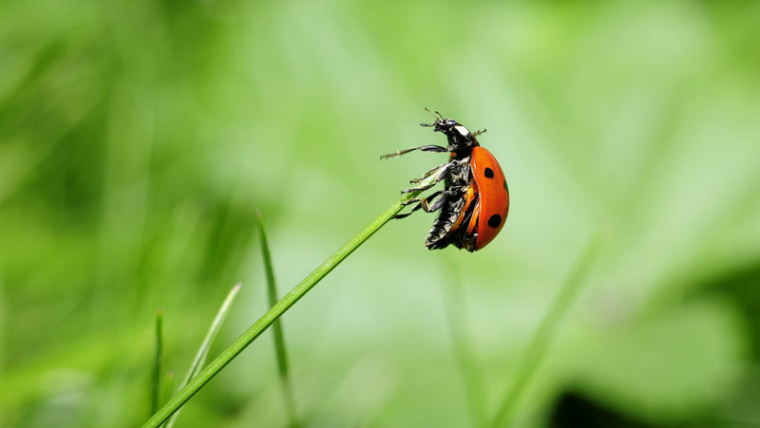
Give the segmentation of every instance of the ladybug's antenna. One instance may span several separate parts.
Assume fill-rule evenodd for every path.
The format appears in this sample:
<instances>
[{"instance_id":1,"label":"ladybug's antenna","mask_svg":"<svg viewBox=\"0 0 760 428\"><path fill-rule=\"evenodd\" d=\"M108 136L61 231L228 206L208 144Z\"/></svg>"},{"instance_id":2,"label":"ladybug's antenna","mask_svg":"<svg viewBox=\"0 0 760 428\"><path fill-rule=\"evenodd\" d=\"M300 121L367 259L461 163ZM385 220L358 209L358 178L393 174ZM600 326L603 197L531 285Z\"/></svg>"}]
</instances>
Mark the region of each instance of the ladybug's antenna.
<instances>
[{"instance_id":1,"label":"ladybug's antenna","mask_svg":"<svg viewBox=\"0 0 760 428\"><path fill-rule=\"evenodd\" d=\"M433 116L436 120L441 119L443 119L443 117L439 111L435 111L434 113L426 107L425 106L425 110Z\"/></svg>"},{"instance_id":2,"label":"ladybug's antenna","mask_svg":"<svg viewBox=\"0 0 760 428\"><path fill-rule=\"evenodd\" d=\"M482 129L484 130L480 130L476 131L473 133L472 134L473 137L476 137L486 132L488 130L486 129Z\"/></svg>"},{"instance_id":3,"label":"ladybug's antenna","mask_svg":"<svg viewBox=\"0 0 760 428\"><path fill-rule=\"evenodd\" d=\"M439 111L435 111L435 113L434 113L426 107L425 106L425 110L434 117L435 121L442 120L443 120L443 117ZM420 125L424 127L434 127L435 125L436 124L431 124L421 123Z\"/></svg>"}]
</instances>

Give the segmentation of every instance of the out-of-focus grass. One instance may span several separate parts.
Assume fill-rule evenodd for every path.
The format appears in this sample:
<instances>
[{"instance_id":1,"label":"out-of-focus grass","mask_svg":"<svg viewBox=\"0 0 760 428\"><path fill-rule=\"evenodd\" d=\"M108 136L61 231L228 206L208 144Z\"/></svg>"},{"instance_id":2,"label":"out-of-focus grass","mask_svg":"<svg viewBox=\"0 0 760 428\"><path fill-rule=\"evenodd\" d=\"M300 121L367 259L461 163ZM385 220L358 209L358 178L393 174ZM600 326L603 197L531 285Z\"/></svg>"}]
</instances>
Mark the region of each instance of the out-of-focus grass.
<instances>
[{"instance_id":1,"label":"out-of-focus grass","mask_svg":"<svg viewBox=\"0 0 760 428\"><path fill-rule=\"evenodd\" d=\"M588 281L588 277L601 244L601 232L597 232L596 236L589 246L584 256L578 261L541 321L526 348L525 354L514 368L514 380L498 402L497 411L490 426L495 428L512 425L515 412L520 400L534 377L549 350L551 344L561 326L565 316Z\"/></svg>"},{"instance_id":2,"label":"out-of-focus grass","mask_svg":"<svg viewBox=\"0 0 760 428\"><path fill-rule=\"evenodd\" d=\"M472 352L484 375L483 405L491 415L532 334L592 231L600 225L612 231L611 242L597 262L598 272L564 322L559 337L516 411L516 426L546 426L554 421L556 404L571 393L610 413L653 426L742 426L737 421L758 422L757 383L760 239L760 139L759 6L751 2L477 2L464 5L425 1L400 3L296 2L4 2L0 11L0 425L24 427L136 427L148 412L154 308L166 308L166 360L189 362L208 321L195 314L212 312L232 282L262 284L233 310L218 342L226 345L268 307L254 232L255 206L268 213L271 244L287 250L276 274L288 289L395 198L406 181L444 159L419 153L393 163L377 161L378 155L409 146L440 143L440 137L416 126L427 118L421 107L433 107L473 128L489 128L481 140L500 160L509 181L514 204L502 235L480 254L430 253L421 244L433 218L420 214L386 228L288 315L290 352L299 365L293 374L310 426L465 426L471 422L439 290L452 262L462 273ZM285 426L276 370L270 348L253 347L197 396L183 412L184 426Z\"/></svg>"},{"instance_id":3,"label":"out-of-focus grass","mask_svg":"<svg viewBox=\"0 0 760 428\"><path fill-rule=\"evenodd\" d=\"M163 309L159 309L156 316L155 327L155 351L153 371L151 383L151 413L155 413L162 403L161 399L162 387L162 378L164 378L163 367Z\"/></svg>"},{"instance_id":4,"label":"out-of-focus grass","mask_svg":"<svg viewBox=\"0 0 760 428\"><path fill-rule=\"evenodd\" d=\"M475 427L483 427L487 426L489 416L486 410L485 390L483 384L483 375L477 359L477 350L473 343L470 320L472 315L468 312L466 294L464 290L462 274L455 262L451 262L448 267L447 278L442 283L445 317L450 334L453 352L456 358L462 380L464 400L467 404L471 425Z\"/></svg>"},{"instance_id":5,"label":"out-of-focus grass","mask_svg":"<svg viewBox=\"0 0 760 428\"><path fill-rule=\"evenodd\" d=\"M262 249L265 255L268 286L268 298L270 308L202 370L194 374L182 388L142 426L146 428L157 428L172 414L176 415L177 410L235 359L265 331L271 326L279 326L278 321L281 317L368 239L398 214L406 206L406 202L419 195L421 191L405 192L399 200L393 204L343 245L279 300L273 298L274 276L261 218L258 219L262 237ZM280 377L287 373L282 367L284 346L277 345L281 348L276 353L280 367ZM430 176L420 182L420 187L435 184L436 176ZM292 406L288 412L289 422L293 422Z\"/></svg>"},{"instance_id":6,"label":"out-of-focus grass","mask_svg":"<svg viewBox=\"0 0 760 428\"><path fill-rule=\"evenodd\" d=\"M196 353L190 366L183 380L178 386L180 390L186 386L192 379L199 375L205 364L211 347L222 326L241 287L241 284L237 284L230 291L219 309L208 330L201 345ZM180 414L181 408L172 413L165 423L161 424L160 427L172 428ZM152 414L157 413L154 410Z\"/></svg>"},{"instance_id":7,"label":"out-of-focus grass","mask_svg":"<svg viewBox=\"0 0 760 428\"><path fill-rule=\"evenodd\" d=\"M283 394L283 396L290 428L298 428L298 418L289 369L289 364L281 319L278 319L273 322L272 329L277 365ZM263 217L260 211L257 211L257 223L263 260L267 281L267 299L270 309L275 306L279 299L279 295L276 283L272 258L267 238Z\"/></svg>"}]
</instances>

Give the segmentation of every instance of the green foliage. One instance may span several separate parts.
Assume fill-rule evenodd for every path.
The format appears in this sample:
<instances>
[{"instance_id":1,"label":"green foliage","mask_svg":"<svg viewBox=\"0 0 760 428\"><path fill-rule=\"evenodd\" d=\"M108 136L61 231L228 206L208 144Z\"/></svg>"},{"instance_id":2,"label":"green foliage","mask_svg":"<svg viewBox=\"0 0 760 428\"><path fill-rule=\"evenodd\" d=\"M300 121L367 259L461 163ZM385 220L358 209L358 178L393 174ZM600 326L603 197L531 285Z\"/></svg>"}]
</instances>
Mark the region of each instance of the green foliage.
<instances>
[{"instance_id":1,"label":"green foliage","mask_svg":"<svg viewBox=\"0 0 760 428\"><path fill-rule=\"evenodd\" d=\"M276 359L289 421L289 425L294 428L298 426L298 421L292 387L290 377L287 353L281 321L278 319L272 324ZM263 257L267 280L267 298L270 309L276 304L279 298L274 273L274 269L271 257L262 214L257 210L257 222L262 255Z\"/></svg>"},{"instance_id":2,"label":"green foliage","mask_svg":"<svg viewBox=\"0 0 760 428\"><path fill-rule=\"evenodd\" d=\"M161 403L161 379L163 375L162 368L163 370L163 309L160 309L156 315L155 334L156 342L154 363L153 372L153 376L151 384L151 413L155 413Z\"/></svg>"},{"instance_id":3,"label":"green foliage","mask_svg":"<svg viewBox=\"0 0 760 428\"><path fill-rule=\"evenodd\" d=\"M503 426L510 426L513 421L515 411L521 397L540 366L566 314L588 280L589 272L599 247L601 238L597 236L596 240L591 243L585 255L578 263L562 287L532 338L520 363L515 368L515 379L507 392L501 400L495 417L492 426L496 428Z\"/></svg>"},{"instance_id":4,"label":"green foliage","mask_svg":"<svg viewBox=\"0 0 760 428\"><path fill-rule=\"evenodd\" d=\"M287 311L302 298L347 257L404 208L402 202L415 196L415 193L410 193L394 204L329 257L310 274L281 299L271 306L269 310L255 322L239 337L203 370L197 373L195 368L188 380L178 392L157 412L144 424L142 428L155 428L175 412L210 380L223 369L266 330L271 326Z\"/></svg>"},{"instance_id":5,"label":"green foliage","mask_svg":"<svg viewBox=\"0 0 760 428\"><path fill-rule=\"evenodd\" d=\"M30 1L0 3L0 427L135 427L150 413L155 309L165 307L164 364L191 361L209 320L230 283L250 283L251 294L238 300L218 338L223 349L269 308L255 229L256 206L266 213L280 286L289 289L396 198L409 179L444 161L443 155L417 153L389 162L377 161L380 154L423 144L441 144L440 136L420 127L429 106L474 128L489 128L479 141L498 157L509 181L513 205L503 233L481 253L428 252L421 244L433 218L422 213L387 226L287 314L289 356L299 364L291 373L301 415L307 426L470 426L476 413L496 414L505 388L520 376L517 370L534 334L595 230L611 231L582 294L563 318L552 344L514 409L514 427L557 426L557 406L569 393L644 427L739 427L760 422L757 364L760 357L760 274L760 129L756 124L760 105L760 6L754 2L568 2L532 1L444 3L425 0L402 2ZM194 397L177 426L287 426L275 358L268 346L253 346ZM461 272L462 320L453 342L451 313L440 294L452 271Z\"/></svg>"},{"instance_id":6,"label":"green foliage","mask_svg":"<svg viewBox=\"0 0 760 428\"><path fill-rule=\"evenodd\" d=\"M197 376L203 368L208 357L211 346L219 331L242 285L237 283L231 290L219 309L208 331L191 364L185 377L179 386L180 390L186 387L191 380ZM165 417L166 423L162 425L166 428L172 428L174 425L180 413L180 409L176 409L167 420Z\"/></svg>"}]
</instances>

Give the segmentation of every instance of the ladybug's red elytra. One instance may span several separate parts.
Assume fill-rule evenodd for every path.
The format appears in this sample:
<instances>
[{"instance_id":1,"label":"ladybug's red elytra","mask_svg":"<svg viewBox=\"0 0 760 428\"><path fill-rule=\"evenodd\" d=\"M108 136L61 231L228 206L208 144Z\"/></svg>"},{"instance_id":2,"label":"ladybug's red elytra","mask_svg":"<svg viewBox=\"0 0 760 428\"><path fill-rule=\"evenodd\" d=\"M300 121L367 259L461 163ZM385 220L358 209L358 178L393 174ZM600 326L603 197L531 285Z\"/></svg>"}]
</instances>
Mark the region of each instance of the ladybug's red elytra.
<instances>
[{"instance_id":1,"label":"ladybug's red elytra","mask_svg":"<svg viewBox=\"0 0 760 428\"><path fill-rule=\"evenodd\" d=\"M471 252L480 250L493 240L502 228L506 220L509 208L509 193L507 183L501 167L493 155L479 144L476 138L487 130L471 132L463 125L452 119L446 119L436 110L435 122L431 124L421 123L422 127L433 127L434 132L441 132L447 136L448 146L427 145L404 150L382 156L381 159L396 157L416 150L440 153L451 152L448 162L428 171L422 178L411 180L411 184L417 184L432 176L436 176L433 182L403 190L402 194L427 190L439 182L444 180L445 188L426 197L413 198L405 202L405 205L415 204L409 213L395 215L396 219L405 218L421 208L426 212L440 211L425 241L427 249L441 249L451 244L457 247Z\"/></svg>"}]
</instances>

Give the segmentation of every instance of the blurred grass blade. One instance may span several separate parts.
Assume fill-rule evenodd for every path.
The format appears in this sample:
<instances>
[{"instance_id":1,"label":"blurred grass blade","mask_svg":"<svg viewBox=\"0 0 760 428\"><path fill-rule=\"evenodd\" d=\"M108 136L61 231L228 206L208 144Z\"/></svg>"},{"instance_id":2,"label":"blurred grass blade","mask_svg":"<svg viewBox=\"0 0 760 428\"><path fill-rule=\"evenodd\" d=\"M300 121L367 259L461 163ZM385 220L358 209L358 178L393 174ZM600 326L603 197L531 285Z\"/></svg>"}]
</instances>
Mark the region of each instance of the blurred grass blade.
<instances>
[{"instance_id":1,"label":"blurred grass blade","mask_svg":"<svg viewBox=\"0 0 760 428\"><path fill-rule=\"evenodd\" d=\"M155 428L179 408L212 378L228 364L267 329L270 325L289 309L347 257L404 208L403 203L416 196L421 192L414 192L406 194L375 219L327 259L264 314L203 370L184 387L167 403L144 424L142 428ZM419 184L432 183L435 179L434 175Z\"/></svg>"},{"instance_id":2,"label":"blurred grass blade","mask_svg":"<svg viewBox=\"0 0 760 428\"><path fill-rule=\"evenodd\" d=\"M277 363L290 427L298 427L298 421L292 389L290 381L287 354L284 338L284 335L280 320L274 320L273 327L274 340ZM267 295L270 308L276 304L278 299L278 294L274 275L274 271L263 219L261 212L257 209L257 222L260 234L260 239L267 280Z\"/></svg>"},{"instance_id":3,"label":"blurred grass blade","mask_svg":"<svg viewBox=\"0 0 760 428\"><path fill-rule=\"evenodd\" d=\"M163 355L163 307L157 313L155 323L155 354L151 385L151 415L159 408L160 402L160 398L161 370Z\"/></svg>"},{"instance_id":4,"label":"blurred grass blade","mask_svg":"<svg viewBox=\"0 0 760 428\"><path fill-rule=\"evenodd\" d=\"M521 362L514 382L501 401L500 406L492 425L495 428L511 425L513 414L520 398L540 365L556 332L563 317L587 281L588 274L599 244L599 234L597 234L588 247L584 255L568 278L565 284L553 302L549 310L542 320L538 329L532 338L525 355Z\"/></svg>"},{"instance_id":5,"label":"blurred grass blade","mask_svg":"<svg viewBox=\"0 0 760 428\"><path fill-rule=\"evenodd\" d=\"M174 384L174 379L175 375L173 369L169 369L166 374L161 394L160 395L159 405L166 403L171 396Z\"/></svg>"},{"instance_id":6,"label":"blurred grass blade","mask_svg":"<svg viewBox=\"0 0 760 428\"><path fill-rule=\"evenodd\" d=\"M470 339L470 321L467 311L462 279L458 266L454 260L448 260L449 274L446 281L442 281L442 288L445 313L456 359L459 366L466 399L473 427L483 427L487 425L487 414L485 406L484 388L481 375L474 354L474 345Z\"/></svg>"},{"instance_id":7,"label":"blurred grass blade","mask_svg":"<svg viewBox=\"0 0 760 428\"><path fill-rule=\"evenodd\" d=\"M236 296L240 289L241 285L239 282L231 290L224 301L212 323L187 373L180 386L180 389L185 387L200 371L205 363L210 348ZM176 411L168 421L165 427L170 428L173 426L180 412Z\"/></svg>"}]
</instances>

